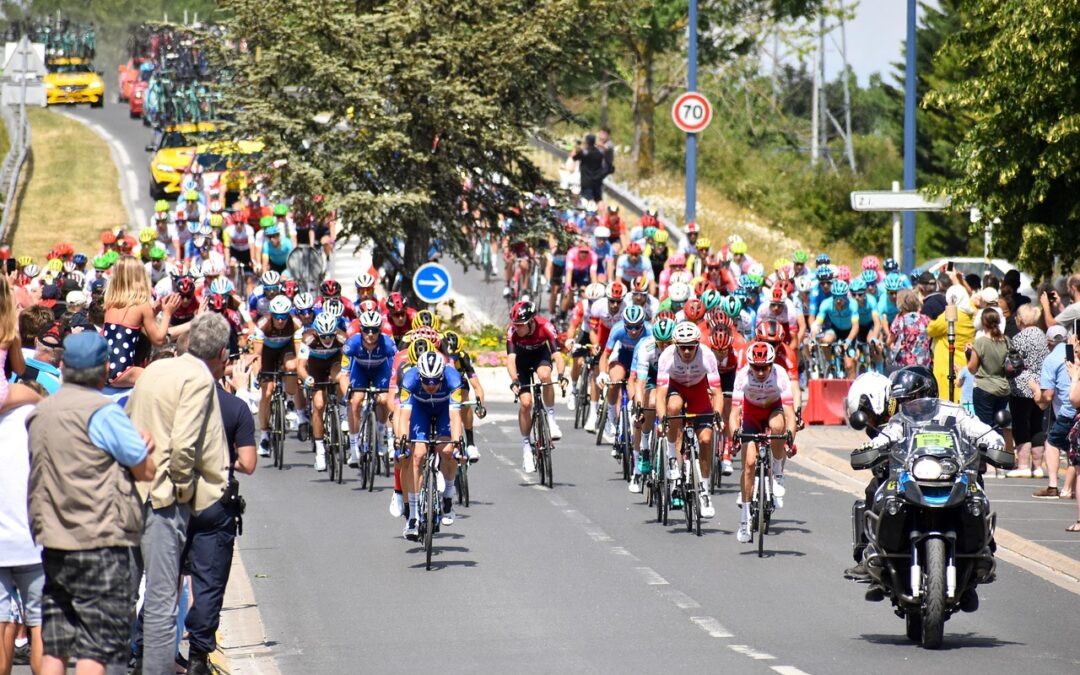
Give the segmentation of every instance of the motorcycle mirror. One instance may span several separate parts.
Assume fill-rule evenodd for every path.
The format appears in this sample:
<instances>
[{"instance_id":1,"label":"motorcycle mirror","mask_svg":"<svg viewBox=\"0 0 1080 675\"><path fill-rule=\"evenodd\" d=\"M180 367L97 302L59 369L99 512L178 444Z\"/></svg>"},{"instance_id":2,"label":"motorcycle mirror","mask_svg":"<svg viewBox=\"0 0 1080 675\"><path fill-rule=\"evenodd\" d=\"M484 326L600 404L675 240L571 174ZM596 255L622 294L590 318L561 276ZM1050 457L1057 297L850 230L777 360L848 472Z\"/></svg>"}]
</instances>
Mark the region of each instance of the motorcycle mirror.
<instances>
[{"instance_id":1,"label":"motorcycle mirror","mask_svg":"<svg viewBox=\"0 0 1080 675\"><path fill-rule=\"evenodd\" d=\"M995 425L999 428L1006 428L1010 426L1012 422L1012 416L1008 410L1000 410L995 414L994 419Z\"/></svg>"},{"instance_id":2,"label":"motorcycle mirror","mask_svg":"<svg viewBox=\"0 0 1080 675\"><path fill-rule=\"evenodd\" d=\"M865 411L861 410L858 410L852 414L849 420L849 426L856 431L861 431L867 428L870 422L869 417Z\"/></svg>"},{"instance_id":3,"label":"motorcycle mirror","mask_svg":"<svg viewBox=\"0 0 1080 675\"><path fill-rule=\"evenodd\" d=\"M154 144L148 144L144 146L144 150L147 152L153 152L155 149Z\"/></svg>"}]
</instances>

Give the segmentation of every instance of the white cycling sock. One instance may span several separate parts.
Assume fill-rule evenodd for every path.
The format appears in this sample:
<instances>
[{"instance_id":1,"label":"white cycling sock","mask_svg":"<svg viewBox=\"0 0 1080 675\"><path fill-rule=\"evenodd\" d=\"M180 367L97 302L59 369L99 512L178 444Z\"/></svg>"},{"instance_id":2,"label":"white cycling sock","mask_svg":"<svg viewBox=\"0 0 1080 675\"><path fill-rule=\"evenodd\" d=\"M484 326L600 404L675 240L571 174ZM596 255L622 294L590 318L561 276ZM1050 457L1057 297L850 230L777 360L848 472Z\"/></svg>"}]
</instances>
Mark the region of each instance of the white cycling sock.
<instances>
[{"instance_id":1,"label":"white cycling sock","mask_svg":"<svg viewBox=\"0 0 1080 675\"><path fill-rule=\"evenodd\" d=\"M447 499L453 499L456 495L455 482L452 480L446 480L446 487L443 492L442 496Z\"/></svg>"},{"instance_id":2,"label":"white cycling sock","mask_svg":"<svg viewBox=\"0 0 1080 675\"><path fill-rule=\"evenodd\" d=\"M409 515L411 519L417 519L418 507L418 496L416 492L408 493L408 497Z\"/></svg>"},{"instance_id":3,"label":"white cycling sock","mask_svg":"<svg viewBox=\"0 0 1080 675\"><path fill-rule=\"evenodd\" d=\"M666 454L668 459L675 459L677 450L676 443L670 440L665 439L666 445Z\"/></svg>"},{"instance_id":4,"label":"white cycling sock","mask_svg":"<svg viewBox=\"0 0 1080 675\"><path fill-rule=\"evenodd\" d=\"M640 452L634 450L633 454L632 471L633 475L639 475L639 468Z\"/></svg>"},{"instance_id":5,"label":"white cycling sock","mask_svg":"<svg viewBox=\"0 0 1080 675\"><path fill-rule=\"evenodd\" d=\"M547 410L549 417L553 418L554 420L555 414L555 407L548 407Z\"/></svg>"},{"instance_id":6,"label":"white cycling sock","mask_svg":"<svg viewBox=\"0 0 1080 675\"><path fill-rule=\"evenodd\" d=\"M325 454L325 448L323 439L316 439L315 444L316 454Z\"/></svg>"},{"instance_id":7,"label":"white cycling sock","mask_svg":"<svg viewBox=\"0 0 1080 675\"><path fill-rule=\"evenodd\" d=\"M591 415L596 416L598 413L598 405L599 405L598 401L593 401L590 403L591 407Z\"/></svg>"},{"instance_id":8,"label":"white cycling sock","mask_svg":"<svg viewBox=\"0 0 1080 675\"><path fill-rule=\"evenodd\" d=\"M773 458L772 461L772 472L774 478L778 478L783 476L783 460Z\"/></svg>"},{"instance_id":9,"label":"white cycling sock","mask_svg":"<svg viewBox=\"0 0 1080 675\"><path fill-rule=\"evenodd\" d=\"M296 414L298 419L298 423L303 424L308 422L307 414L303 407L296 407Z\"/></svg>"},{"instance_id":10,"label":"white cycling sock","mask_svg":"<svg viewBox=\"0 0 1080 675\"><path fill-rule=\"evenodd\" d=\"M748 523L750 515L750 503L743 503L742 506L741 519L741 523Z\"/></svg>"},{"instance_id":11,"label":"white cycling sock","mask_svg":"<svg viewBox=\"0 0 1080 675\"><path fill-rule=\"evenodd\" d=\"M354 451L358 449L359 433L350 433L349 436L350 444L350 448Z\"/></svg>"}]
</instances>

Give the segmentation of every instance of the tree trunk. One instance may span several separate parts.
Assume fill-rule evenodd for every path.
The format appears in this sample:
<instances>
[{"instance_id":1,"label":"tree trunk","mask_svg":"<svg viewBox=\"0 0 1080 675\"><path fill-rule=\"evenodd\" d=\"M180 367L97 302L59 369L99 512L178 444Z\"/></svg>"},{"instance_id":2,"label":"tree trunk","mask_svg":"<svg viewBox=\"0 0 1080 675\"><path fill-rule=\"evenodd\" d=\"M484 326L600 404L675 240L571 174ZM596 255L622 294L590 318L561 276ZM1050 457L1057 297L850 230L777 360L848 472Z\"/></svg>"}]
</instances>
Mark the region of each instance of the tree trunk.
<instances>
[{"instance_id":1,"label":"tree trunk","mask_svg":"<svg viewBox=\"0 0 1080 675\"><path fill-rule=\"evenodd\" d=\"M655 136L654 121L655 105L653 89L653 56L651 52L645 52L635 63L633 95L634 99L635 143L635 165L639 177L651 177L654 168L655 146Z\"/></svg>"},{"instance_id":2,"label":"tree trunk","mask_svg":"<svg viewBox=\"0 0 1080 675\"><path fill-rule=\"evenodd\" d=\"M604 128L608 126L609 96L610 83L608 82L601 85L600 90L599 115L599 127Z\"/></svg>"},{"instance_id":3,"label":"tree trunk","mask_svg":"<svg viewBox=\"0 0 1080 675\"><path fill-rule=\"evenodd\" d=\"M418 225L407 229L407 234L405 241L403 278L401 292L413 301L413 305L418 307L422 304L416 298L413 292L412 283L412 276L418 268L428 261L428 252L431 241L431 232L430 227Z\"/></svg>"}]
</instances>

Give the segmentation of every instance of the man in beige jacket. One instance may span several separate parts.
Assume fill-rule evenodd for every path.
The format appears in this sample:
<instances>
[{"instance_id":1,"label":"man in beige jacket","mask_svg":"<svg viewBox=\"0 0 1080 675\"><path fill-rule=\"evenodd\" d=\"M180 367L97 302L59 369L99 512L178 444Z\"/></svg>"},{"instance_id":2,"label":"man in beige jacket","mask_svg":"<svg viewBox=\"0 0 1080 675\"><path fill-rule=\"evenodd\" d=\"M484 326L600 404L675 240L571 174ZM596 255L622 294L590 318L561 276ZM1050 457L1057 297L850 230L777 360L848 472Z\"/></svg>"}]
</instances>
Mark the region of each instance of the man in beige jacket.
<instances>
[{"instance_id":1,"label":"man in beige jacket","mask_svg":"<svg viewBox=\"0 0 1080 675\"><path fill-rule=\"evenodd\" d=\"M174 668L177 589L181 559L190 515L202 511L216 503L224 495L228 474L228 449L215 389L214 378L203 360L217 359L228 346L229 330L227 322L219 315L207 312L197 315L190 325L188 352L178 357L159 360L149 365L138 379L127 404L127 411L136 427L150 433L155 447L153 457L157 470L152 481L137 485L143 501L144 526L141 547L146 584L143 618L143 639L142 672L151 675L171 674Z\"/></svg>"}]
</instances>

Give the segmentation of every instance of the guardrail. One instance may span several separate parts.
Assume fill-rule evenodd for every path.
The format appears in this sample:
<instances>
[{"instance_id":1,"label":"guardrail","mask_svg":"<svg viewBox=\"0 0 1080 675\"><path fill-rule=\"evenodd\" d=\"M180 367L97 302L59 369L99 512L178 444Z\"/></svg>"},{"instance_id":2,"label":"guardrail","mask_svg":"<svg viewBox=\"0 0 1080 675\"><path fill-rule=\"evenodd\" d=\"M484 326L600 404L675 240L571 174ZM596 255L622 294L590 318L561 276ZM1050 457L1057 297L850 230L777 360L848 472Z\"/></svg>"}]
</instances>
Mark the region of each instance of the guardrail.
<instances>
[{"instance_id":1,"label":"guardrail","mask_svg":"<svg viewBox=\"0 0 1080 675\"><path fill-rule=\"evenodd\" d=\"M28 154L30 145L30 128L24 106L20 106L18 117L11 107L3 104L0 108L8 134L10 145L9 151L0 165L0 187L4 187L4 202L2 215L0 215L0 241L5 240L20 176Z\"/></svg>"},{"instance_id":2,"label":"guardrail","mask_svg":"<svg viewBox=\"0 0 1080 675\"><path fill-rule=\"evenodd\" d=\"M629 212L638 217L642 216L648 207L647 200L634 192L626 185L614 181L609 178L604 181L603 187L606 194ZM561 165L569 155L569 152L548 141L531 135L529 139L529 145L538 151L543 153L555 160ZM658 218L663 224L677 246L686 238L681 228L677 226L673 219L664 216L663 212L658 212Z\"/></svg>"}]
</instances>

